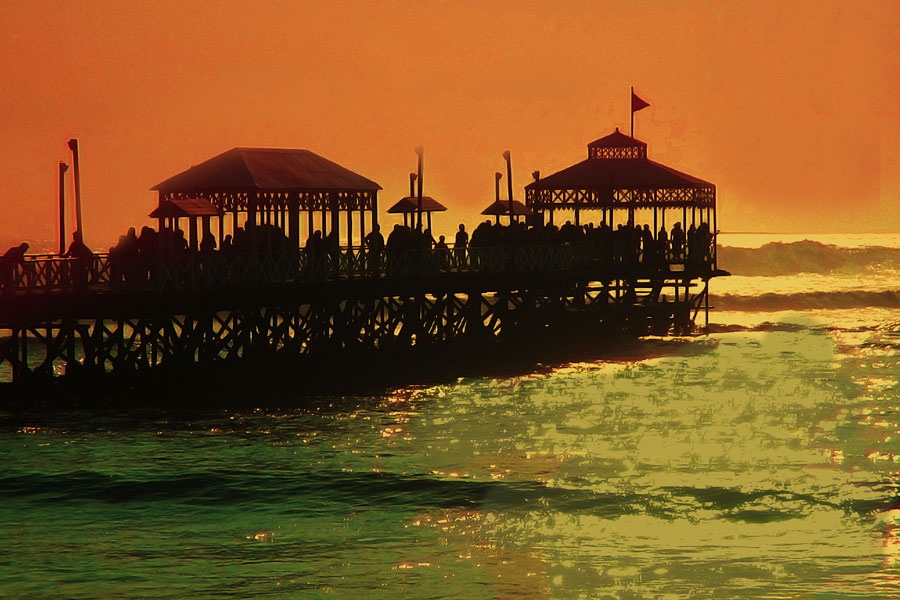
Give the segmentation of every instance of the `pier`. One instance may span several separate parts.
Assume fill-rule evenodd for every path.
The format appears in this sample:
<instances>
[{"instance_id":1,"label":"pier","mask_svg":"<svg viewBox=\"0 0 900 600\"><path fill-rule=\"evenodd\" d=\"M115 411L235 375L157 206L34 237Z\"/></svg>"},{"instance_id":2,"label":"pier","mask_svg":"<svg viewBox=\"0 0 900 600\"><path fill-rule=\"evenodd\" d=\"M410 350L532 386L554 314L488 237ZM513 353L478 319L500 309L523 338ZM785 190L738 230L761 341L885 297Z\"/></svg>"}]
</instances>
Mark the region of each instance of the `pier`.
<instances>
[{"instance_id":1,"label":"pier","mask_svg":"<svg viewBox=\"0 0 900 600\"><path fill-rule=\"evenodd\" d=\"M525 211L508 210L509 225L489 227L463 247L434 247L431 242L399 245L378 240L378 184L306 150L234 148L157 185L156 230L145 231L125 250L80 257L35 254L2 266L0 289L0 378L17 383L85 373L145 374L171 366L240 364L242 360L275 356L311 357L435 347L464 340L482 345L505 341L538 345L549 334L595 335L599 346L610 333L678 335L692 331L700 314L708 319L710 279L721 275L715 256L715 185L647 160L645 143L617 132L589 145L587 160L525 186ZM415 207L413 189L405 201Z\"/></svg>"}]
</instances>

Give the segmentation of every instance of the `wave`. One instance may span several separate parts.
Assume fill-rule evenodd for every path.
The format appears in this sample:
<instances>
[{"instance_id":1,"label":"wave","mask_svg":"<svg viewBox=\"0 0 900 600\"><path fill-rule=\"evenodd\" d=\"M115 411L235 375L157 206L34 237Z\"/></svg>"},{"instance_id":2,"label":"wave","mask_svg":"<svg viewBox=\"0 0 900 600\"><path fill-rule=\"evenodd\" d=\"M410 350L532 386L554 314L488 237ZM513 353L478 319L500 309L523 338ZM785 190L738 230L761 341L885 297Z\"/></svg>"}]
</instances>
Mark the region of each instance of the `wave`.
<instances>
[{"instance_id":1,"label":"wave","mask_svg":"<svg viewBox=\"0 0 900 600\"><path fill-rule=\"evenodd\" d=\"M735 275L756 276L775 276L802 273L857 273L877 268L900 269L900 248L878 247L847 248L808 240L790 243L772 242L757 248L746 248L719 246L717 250L718 265Z\"/></svg>"},{"instance_id":2,"label":"wave","mask_svg":"<svg viewBox=\"0 0 900 600\"><path fill-rule=\"evenodd\" d=\"M129 478L93 472L82 471L56 474L21 473L0 477L0 496L4 501L23 500L54 505L85 502L208 505L269 505L293 501L307 506L320 506L322 512L334 511L339 504L364 505L412 510L488 507L502 512L515 511L537 505L551 511L587 514L613 519L625 515L646 514L665 519L674 519L703 507L728 520L761 523L804 517L810 509L818 506L863 515L895 509L900 501L886 489L884 498L836 501L826 495L794 493L780 489L742 489L715 487L668 486L642 491L601 492L585 487L551 486L529 481L514 482L440 479L429 476L404 476L382 473L343 473L282 475L224 471L188 473L173 477Z\"/></svg>"},{"instance_id":3,"label":"wave","mask_svg":"<svg viewBox=\"0 0 900 600\"><path fill-rule=\"evenodd\" d=\"M793 323L774 323L766 320L765 322L751 326L736 324L726 324L710 323L707 330L711 333L758 332L786 332L791 333L801 331L806 331L818 329L829 331L833 331L851 333L874 332L879 330L879 326L844 327L823 325L821 326L811 326L807 324Z\"/></svg>"},{"instance_id":4,"label":"wave","mask_svg":"<svg viewBox=\"0 0 900 600\"><path fill-rule=\"evenodd\" d=\"M736 311L772 311L795 310L864 308L868 307L881 308L900 308L900 291L881 291L856 290L852 291L806 292L784 294L770 293L752 296L732 294L710 295L711 302L717 310Z\"/></svg>"}]
</instances>

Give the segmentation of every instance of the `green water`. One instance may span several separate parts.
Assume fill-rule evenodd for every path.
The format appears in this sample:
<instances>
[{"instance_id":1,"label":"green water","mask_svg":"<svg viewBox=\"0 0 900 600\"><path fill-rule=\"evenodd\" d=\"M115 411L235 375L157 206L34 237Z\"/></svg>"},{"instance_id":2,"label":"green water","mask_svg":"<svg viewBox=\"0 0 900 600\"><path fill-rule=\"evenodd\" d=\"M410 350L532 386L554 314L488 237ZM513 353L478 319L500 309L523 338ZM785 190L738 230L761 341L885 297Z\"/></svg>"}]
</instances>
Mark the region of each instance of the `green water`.
<instances>
[{"instance_id":1,"label":"green water","mask_svg":"<svg viewBox=\"0 0 900 600\"><path fill-rule=\"evenodd\" d=\"M733 331L680 340L647 339L623 349L621 360L548 367L518 378L463 380L451 385L395 390L376 397L319 398L294 411L155 415L141 419L122 414L58 413L22 423L7 414L0 438L0 597L18 598L900 598L900 549L893 501L900 458L897 375L900 344L900 309L866 309L777 313L718 313L716 322L740 325Z\"/></svg>"}]
</instances>

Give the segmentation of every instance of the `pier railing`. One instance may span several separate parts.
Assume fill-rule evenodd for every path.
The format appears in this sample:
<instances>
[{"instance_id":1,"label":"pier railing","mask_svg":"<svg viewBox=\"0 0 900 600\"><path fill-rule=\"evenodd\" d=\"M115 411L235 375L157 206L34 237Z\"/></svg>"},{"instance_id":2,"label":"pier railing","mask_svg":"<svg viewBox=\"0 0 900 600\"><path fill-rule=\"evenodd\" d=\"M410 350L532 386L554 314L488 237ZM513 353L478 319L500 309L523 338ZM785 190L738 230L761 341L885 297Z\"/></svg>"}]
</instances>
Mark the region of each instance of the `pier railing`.
<instances>
[{"instance_id":1,"label":"pier railing","mask_svg":"<svg viewBox=\"0 0 900 600\"><path fill-rule=\"evenodd\" d=\"M216 253L161 257L149 262L129 263L111 258L109 254L95 254L89 260L48 255L29 255L23 263L0 265L0 294L26 294L70 292L139 291L173 292L212 289L226 289L320 281L419 278L451 273L547 273L590 267L614 267L621 265L653 266L664 272L677 271L676 265L686 264L684 258L664 259L660 257L614 256L609 249L595 244L566 244L505 247L472 247L464 249L388 250L375 251L357 247L347 247L329 252L312 252L302 248L292 253L270 254ZM709 257L699 257L692 262L699 265L712 265Z\"/></svg>"},{"instance_id":2,"label":"pier railing","mask_svg":"<svg viewBox=\"0 0 900 600\"><path fill-rule=\"evenodd\" d=\"M41 293L80 290L110 284L112 277L109 255L105 253L97 253L87 260L47 254L28 255L23 263L0 265L0 290L5 293Z\"/></svg>"}]
</instances>

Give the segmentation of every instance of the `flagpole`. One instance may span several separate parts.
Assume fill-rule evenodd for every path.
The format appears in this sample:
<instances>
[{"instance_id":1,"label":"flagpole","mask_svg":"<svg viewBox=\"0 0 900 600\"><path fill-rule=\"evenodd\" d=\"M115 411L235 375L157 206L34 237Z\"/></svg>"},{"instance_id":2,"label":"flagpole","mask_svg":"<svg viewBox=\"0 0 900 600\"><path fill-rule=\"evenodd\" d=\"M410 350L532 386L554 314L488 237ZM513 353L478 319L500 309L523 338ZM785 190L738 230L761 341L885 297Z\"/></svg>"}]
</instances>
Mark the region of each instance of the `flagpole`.
<instances>
[{"instance_id":1,"label":"flagpole","mask_svg":"<svg viewBox=\"0 0 900 600\"><path fill-rule=\"evenodd\" d=\"M631 109L631 137L634 138L634 119L633 98L634 94L633 89L633 85L631 88L631 95L629 98L629 105Z\"/></svg>"}]
</instances>

